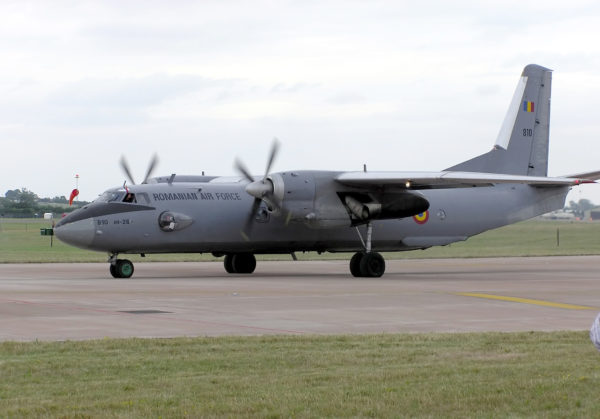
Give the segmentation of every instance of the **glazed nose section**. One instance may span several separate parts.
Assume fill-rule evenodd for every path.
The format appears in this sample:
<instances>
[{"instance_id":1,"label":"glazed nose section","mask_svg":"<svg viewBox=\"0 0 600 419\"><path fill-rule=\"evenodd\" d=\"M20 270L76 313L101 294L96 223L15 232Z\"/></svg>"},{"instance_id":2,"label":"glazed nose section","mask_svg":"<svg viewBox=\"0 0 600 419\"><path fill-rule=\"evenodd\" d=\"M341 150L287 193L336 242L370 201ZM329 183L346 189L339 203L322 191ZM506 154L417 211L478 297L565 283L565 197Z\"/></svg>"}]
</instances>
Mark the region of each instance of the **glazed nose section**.
<instances>
[{"instance_id":1,"label":"glazed nose section","mask_svg":"<svg viewBox=\"0 0 600 419\"><path fill-rule=\"evenodd\" d=\"M59 223L54 229L54 233L58 239L66 243L77 247L88 248L92 243L94 236L94 223L92 218L85 219L67 223Z\"/></svg>"}]
</instances>

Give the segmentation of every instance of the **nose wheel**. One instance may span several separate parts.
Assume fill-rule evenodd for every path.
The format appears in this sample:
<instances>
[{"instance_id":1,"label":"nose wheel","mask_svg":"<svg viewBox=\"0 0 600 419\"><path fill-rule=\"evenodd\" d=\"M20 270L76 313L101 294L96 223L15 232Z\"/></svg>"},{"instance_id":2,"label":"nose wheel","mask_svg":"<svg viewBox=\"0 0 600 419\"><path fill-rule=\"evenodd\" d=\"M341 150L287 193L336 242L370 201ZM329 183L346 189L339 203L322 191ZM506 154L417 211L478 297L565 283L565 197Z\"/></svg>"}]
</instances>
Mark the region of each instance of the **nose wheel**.
<instances>
[{"instance_id":1,"label":"nose wheel","mask_svg":"<svg viewBox=\"0 0 600 419\"><path fill-rule=\"evenodd\" d=\"M134 271L134 267L133 263L129 260L125 259L117 259L117 255L111 255L109 268L111 275L115 278L129 278L133 275Z\"/></svg>"}]
</instances>

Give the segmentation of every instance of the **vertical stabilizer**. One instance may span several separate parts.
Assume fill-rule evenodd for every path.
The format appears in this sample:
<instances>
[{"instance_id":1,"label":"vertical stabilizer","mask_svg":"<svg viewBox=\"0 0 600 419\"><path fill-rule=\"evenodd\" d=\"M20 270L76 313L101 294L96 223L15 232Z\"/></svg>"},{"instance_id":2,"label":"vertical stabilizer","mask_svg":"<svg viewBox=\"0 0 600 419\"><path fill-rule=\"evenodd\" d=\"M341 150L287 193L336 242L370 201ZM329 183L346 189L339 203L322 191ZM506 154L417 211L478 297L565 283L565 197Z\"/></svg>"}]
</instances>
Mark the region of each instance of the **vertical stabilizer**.
<instances>
[{"instance_id":1,"label":"vertical stabilizer","mask_svg":"<svg viewBox=\"0 0 600 419\"><path fill-rule=\"evenodd\" d=\"M538 65L531 64L525 67L523 71L497 138L494 148L489 152L447 169L451 171L465 171L538 176L547 176L549 132L551 82L551 70Z\"/></svg>"}]
</instances>

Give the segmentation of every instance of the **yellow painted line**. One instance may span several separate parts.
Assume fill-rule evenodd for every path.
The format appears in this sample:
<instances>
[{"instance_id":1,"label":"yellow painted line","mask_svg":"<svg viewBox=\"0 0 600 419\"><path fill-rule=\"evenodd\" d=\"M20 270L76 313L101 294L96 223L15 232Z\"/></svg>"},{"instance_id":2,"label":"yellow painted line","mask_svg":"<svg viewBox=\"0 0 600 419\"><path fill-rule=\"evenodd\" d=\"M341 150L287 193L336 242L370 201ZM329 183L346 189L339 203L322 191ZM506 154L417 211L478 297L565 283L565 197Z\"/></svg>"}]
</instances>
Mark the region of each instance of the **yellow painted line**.
<instances>
[{"instance_id":1,"label":"yellow painted line","mask_svg":"<svg viewBox=\"0 0 600 419\"><path fill-rule=\"evenodd\" d=\"M595 307L576 305L561 303L531 299L503 296L489 294L477 293L456 293L456 295L480 298L522 303L550 307L567 309L576 310L592 310L596 309Z\"/></svg>"}]
</instances>

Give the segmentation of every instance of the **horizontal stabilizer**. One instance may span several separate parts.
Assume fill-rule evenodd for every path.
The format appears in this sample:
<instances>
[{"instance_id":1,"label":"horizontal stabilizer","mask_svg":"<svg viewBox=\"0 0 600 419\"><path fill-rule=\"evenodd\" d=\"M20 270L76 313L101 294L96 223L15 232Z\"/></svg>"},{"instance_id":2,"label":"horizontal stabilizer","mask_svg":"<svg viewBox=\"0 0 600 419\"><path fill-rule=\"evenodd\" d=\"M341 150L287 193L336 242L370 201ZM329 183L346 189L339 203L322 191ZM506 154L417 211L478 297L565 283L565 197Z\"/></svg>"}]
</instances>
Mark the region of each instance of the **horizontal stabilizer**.
<instances>
[{"instance_id":1,"label":"horizontal stabilizer","mask_svg":"<svg viewBox=\"0 0 600 419\"><path fill-rule=\"evenodd\" d=\"M454 188L489 187L498 184L527 184L533 186L573 186L585 183L595 183L594 179L574 177L548 177L526 176L488 173L444 171L440 172L346 172L336 176L336 181L349 186L370 188L388 186L410 189L435 189Z\"/></svg>"},{"instance_id":2,"label":"horizontal stabilizer","mask_svg":"<svg viewBox=\"0 0 600 419\"><path fill-rule=\"evenodd\" d=\"M578 178L595 181L596 180L600 179L600 171L593 171L595 172L591 172L581 173L567 176L565 177L574 178Z\"/></svg>"}]
</instances>

